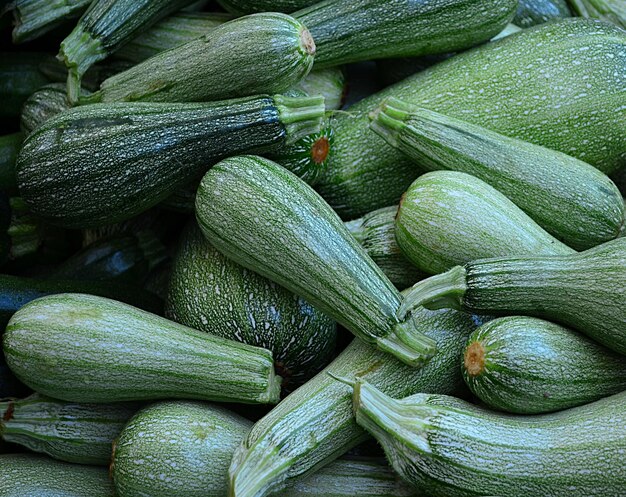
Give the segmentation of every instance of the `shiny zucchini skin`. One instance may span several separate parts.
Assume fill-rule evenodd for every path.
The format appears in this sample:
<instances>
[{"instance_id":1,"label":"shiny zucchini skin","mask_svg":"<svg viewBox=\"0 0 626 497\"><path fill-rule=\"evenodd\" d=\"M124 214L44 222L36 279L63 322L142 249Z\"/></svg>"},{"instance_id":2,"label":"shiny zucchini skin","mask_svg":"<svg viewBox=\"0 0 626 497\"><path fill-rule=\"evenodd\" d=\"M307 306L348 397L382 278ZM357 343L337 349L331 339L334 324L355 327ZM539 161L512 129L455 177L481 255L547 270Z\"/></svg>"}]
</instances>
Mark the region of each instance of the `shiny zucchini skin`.
<instances>
[{"instance_id":1,"label":"shiny zucchini skin","mask_svg":"<svg viewBox=\"0 0 626 497\"><path fill-rule=\"evenodd\" d=\"M378 440L395 470L409 483L435 497L464 497L472 495L514 495L518 497L545 495L556 497L620 497L626 485L626 473L622 456L626 446L626 438L623 428L626 418L626 392L602 399L590 404L555 413L532 416L515 416L496 413L446 395L417 394L402 400L393 399L371 385L358 382L354 390L354 408L357 422Z\"/></svg>"},{"instance_id":2,"label":"shiny zucchini skin","mask_svg":"<svg viewBox=\"0 0 626 497\"><path fill-rule=\"evenodd\" d=\"M40 298L26 305L13 315L3 336L3 349L9 366L19 379L39 393L67 401L100 403L169 398L182 398L251 403L277 402L280 388L280 378L274 375L272 356L270 351L209 335L113 300L82 294L59 294Z\"/></svg>"},{"instance_id":3,"label":"shiny zucchini skin","mask_svg":"<svg viewBox=\"0 0 626 497\"><path fill-rule=\"evenodd\" d=\"M79 17L87 8L92 0L64 0L60 2L51 2L48 0L15 0L9 7L13 11L14 23L12 34L13 43L21 43L37 39L69 19Z\"/></svg>"},{"instance_id":4,"label":"shiny zucchini skin","mask_svg":"<svg viewBox=\"0 0 626 497\"><path fill-rule=\"evenodd\" d=\"M520 27L525 28L562 18L572 17L573 15L566 0L520 0L518 6L515 16L512 22Z\"/></svg>"},{"instance_id":5,"label":"shiny zucchini skin","mask_svg":"<svg viewBox=\"0 0 626 497\"><path fill-rule=\"evenodd\" d=\"M421 72L362 101L350 108L350 114L336 116L333 122L336 138L327 171L316 188L333 208L345 219L352 219L375 209L395 204L419 173L411 161L365 128L369 125L368 114L389 97L393 96L409 103L476 124L509 136L562 152L582 160L609 174L625 163L626 123L623 96L626 74L626 32L604 23L580 19L568 19L531 28L463 53Z\"/></svg>"},{"instance_id":6,"label":"shiny zucchini skin","mask_svg":"<svg viewBox=\"0 0 626 497\"><path fill-rule=\"evenodd\" d=\"M18 52L5 52L0 54L0 100L2 104L0 108L0 118L14 118L20 115L22 105L31 94L51 81L41 70L40 65L50 56L42 53Z\"/></svg>"},{"instance_id":7,"label":"shiny zucchini skin","mask_svg":"<svg viewBox=\"0 0 626 497\"><path fill-rule=\"evenodd\" d=\"M319 130L324 109L321 97L291 97L262 95L208 103L124 103L98 104L74 108L50 118L26 139L18 158L16 173L21 194L32 210L50 223L75 228L102 226L127 219L146 210L204 171L221 157L242 152L277 150L290 141Z\"/></svg>"},{"instance_id":8,"label":"shiny zucchini skin","mask_svg":"<svg viewBox=\"0 0 626 497\"><path fill-rule=\"evenodd\" d=\"M463 373L465 381L474 394L492 409L521 414L535 414L556 411L585 404L626 390L626 358L609 350L583 335L548 321L524 316L511 316L493 320L481 326L470 336L464 352Z\"/></svg>"},{"instance_id":9,"label":"shiny zucchini skin","mask_svg":"<svg viewBox=\"0 0 626 497\"><path fill-rule=\"evenodd\" d=\"M17 181L15 175L15 166L20 148L24 139L24 134L20 132L0 136L0 189L4 191L13 193L17 191Z\"/></svg>"}]
</instances>

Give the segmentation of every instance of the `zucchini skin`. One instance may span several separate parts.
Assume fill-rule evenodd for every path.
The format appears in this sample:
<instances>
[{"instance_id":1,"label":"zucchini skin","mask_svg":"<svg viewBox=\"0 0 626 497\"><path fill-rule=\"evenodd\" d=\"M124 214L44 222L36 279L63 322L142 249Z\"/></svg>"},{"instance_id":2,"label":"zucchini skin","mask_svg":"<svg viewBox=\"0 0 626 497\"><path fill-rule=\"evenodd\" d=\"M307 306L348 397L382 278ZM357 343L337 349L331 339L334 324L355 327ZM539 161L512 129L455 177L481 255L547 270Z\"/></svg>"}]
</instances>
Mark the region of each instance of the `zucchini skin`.
<instances>
[{"instance_id":1,"label":"zucchini skin","mask_svg":"<svg viewBox=\"0 0 626 497\"><path fill-rule=\"evenodd\" d=\"M3 416L0 422L0 435L4 441L21 445L33 451L44 453L58 460L81 464L106 466L110 463L113 442L128 421L138 409L138 404L117 403L107 404L81 404L57 400L36 394L24 399L0 402L0 412Z\"/></svg>"},{"instance_id":2,"label":"zucchini skin","mask_svg":"<svg viewBox=\"0 0 626 497\"><path fill-rule=\"evenodd\" d=\"M250 403L277 402L280 388L280 378L274 375L271 352L197 331L113 300L82 294L59 294L40 298L26 305L13 315L3 336L3 347L8 365L20 380L42 394L67 401L100 403L168 398L183 398Z\"/></svg>"},{"instance_id":3,"label":"zucchini skin","mask_svg":"<svg viewBox=\"0 0 626 497\"><path fill-rule=\"evenodd\" d=\"M566 0L520 0L515 16L512 22L516 25L522 28L526 28L553 20L570 17L574 16L569 8Z\"/></svg>"},{"instance_id":4,"label":"zucchini skin","mask_svg":"<svg viewBox=\"0 0 626 497\"><path fill-rule=\"evenodd\" d=\"M568 19L531 28L456 56L367 98L350 108L350 115L338 115L333 121L336 138L327 172L315 188L344 219L352 219L375 209L395 204L419 173L413 163L365 128L369 125L368 114L391 95L406 102L497 131L506 136L523 140L576 157L609 174L624 164L623 152L626 147L626 126L624 116L622 90L624 86L626 33L613 26L583 19ZM503 108L500 101L512 103ZM548 65L540 61L551 60Z\"/></svg>"},{"instance_id":5,"label":"zucchini skin","mask_svg":"<svg viewBox=\"0 0 626 497\"><path fill-rule=\"evenodd\" d=\"M395 0L391 2L384 0L326 0L292 14L310 30L317 47L315 62L316 67L328 67L354 62L389 57L416 56L449 52L470 47L488 40L502 30L512 20L517 4L516 0L457 0L451 1Z\"/></svg>"},{"instance_id":6,"label":"zucchini skin","mask_svg":"<svg viewBox=\"0 0 626 497\"><path fill-rule=\"evenodd\" d=\"M493 409L520 414L533 414L557 411L591 402L626 390L626 359L578 333L553 323L532 317L513 316L493 320L481 326L470 337L464 352L463 375L467 385L477 397Z\"/></svg>"},{"instance_id":7,"label":"zucchini skin","mask_svg":"<svg viewBox=\"0 0 626 497\"><path fill-rule=\"evenodd\" d=\"M17 44L36 39L63 23L68 19L78 17L86 10L90 3L90 0L64 0L61 2L51 2L48 0L16 0L8 7L13 10L14 24L12 35L13 43Z\"/></svg>"},{"instance_id":8,"label":"zucchini skin","mask_svg":"<svg viewBox=\"0 0 626 497\"><path fill-rule=\"evenodd\" d=\"M4 119L18 117L24 102L32 93L51 81L41 71L40 66L50 55L39 53L21 53L5 52L0 54L0 100L2 104L0 108L0 118Z\"/></svg>"},{"instance_id":9,"label":"zucchini skin","mask_svg":"<svg viewBox=\"0 0 626 497\"><path fill-rule=\"evenodd\" d=\"M0 136L0 189L6 192L15 193L17 190L17 182L15 174L15 166L20 148L24 139L24 134L20 132Z\"/></svg>"},{"instance_id":10,"label":"zucchini skin","mask_svg":"<svg viewBox=\"0 0 626 497\"><path fill-rule=\"evenodd\" d=\"M228 485L228 465L234 451L249 430L251 425L249 421L223 408L200 402L182 401L167 401L156 403L139 411L129 422L123 430L115 444L111 468L111 473L118 495L126 497L141 497L147 495L154 497L225 497Z\"/></svg>"},{"instance_id":11,"label":"zucchini skin","mask_svg":"<svg viewBox=\"0 0 626 497\"><path fill-rule=\"evenodd\" d=\"M443 395L419 394L400 400L394 400L370 385L357 383L354 395L354 406L357 422L375 437L383 447L394 468L409 483L435 497L463 497L473 495L512 495L523 497L546 495L557 497L622 497L626 481L622 454L626 447L626 438L621 428L625 421L626 393L622 393L582 406L551 414L531 416L516 416L494 413L461 400Z\"/></svg>"},{"instance_id":12,"label":"zucchini skin","mask_svg":"<svg viewBox=\"0 0 626 497\"><path fill-rule=\"evenodd\" d=\"M71 109L49 119L27 138L18 158L16 173L21 194L34 212L52 224L76 228L100 226L127 219L148 209L200 174L221 157L242 152L278 149L290 140L318 130L324 112L320 97L291 98L279 96L253 96L239 99L197 104L131 103L96 104Z\"/></svg>"}]
</instances>

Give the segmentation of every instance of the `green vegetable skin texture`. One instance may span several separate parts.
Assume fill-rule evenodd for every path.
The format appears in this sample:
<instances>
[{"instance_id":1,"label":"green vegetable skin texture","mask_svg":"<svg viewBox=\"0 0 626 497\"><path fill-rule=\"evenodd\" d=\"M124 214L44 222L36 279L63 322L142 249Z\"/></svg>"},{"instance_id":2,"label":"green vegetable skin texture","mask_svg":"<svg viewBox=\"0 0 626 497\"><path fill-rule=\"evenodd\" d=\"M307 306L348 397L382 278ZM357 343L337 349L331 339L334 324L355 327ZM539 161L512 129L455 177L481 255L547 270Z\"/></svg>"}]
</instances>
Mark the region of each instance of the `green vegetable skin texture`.
<instances>
[{"instance_id":1,"label":"green vegetable skin texture","mask_svg":"<svg viewBox=\"0 0 626 497\"><path fill-rule=\"evenodd\" d=\"M395 316L401 300L400 294L350 234L339 218L315 191L300 179L277 164L257 156L241 156L223 160L203 177L196 196L196 216L203 233L217 249L238 263L274 281L305 299L344 326L360 338L400 358L410 364L417 365L433 352L433 343L417 330L415 321L399 322Z\"/></svg>"},{"instance_id":2,"label":"green vegetable skin texture","mask_svg":"<svg viewBox=\"0 0 626 497\"><path fill-rule=\"evenodd\" d=\"M546 495L557 497L622 496L626 481L622 454L626 447L626 435L623 430L626 408L626 393L617 394L587 405L551 414L531 416L514 416L495 413L455 398L442 395L419 394L400 400L394 400L370 385L357 384L353 398L357 422L374 436L383 447L393 467L406 480L434 497L463 497L473 495L512 495L523 497Z\"/></svg>"},{"instance_id":3,"label":"green vegetable skin texture","mask_svg":"<svg viewBox=\"0 0 626 497\"><path fill-rule=\"evenodd\" d=\"M71 106L68 100L64 84L60 83L52 83L39 89L29 96L22 107L20 118L20 127L26 136L45 121L51 117L71 108Z\"/></svg>"},{"instance_id":4,"label":"green vegetable skin texture","mask_svg":"<svg viewBox=\"0 0 626 497\"><path fill-rule=\"evenodd\" d=\"M12 192L17 191L17 182L15 176L15 165L19 151L23 141L24 137L23 133L19 132L0 136L0 190Z\"/></svg>"},{"instance_id":5,"label":"green vegetable skin texture","mask_svg":"<svg viewBox=\"0 0 626 497\"><path fill-rule=\"evenodd\" d=\"M284 12L289 13L316 3L315 0L219 0L220 5L230 12L238 14L245 14L257 12L264 12L268 11L277 12Z\"/></svg>"},{"instance_id":6,"label":"green vegetable skin texture","mask_svg":"<svg viewBox=\"0 0 626 497\"><path fill-rule=\"evenodd\" d=\"M2 104L0 108L0 119L12 118L20 115L22 104L32 93L50 81L42 72L39 66L49 55L38 53L11 53L5 52L0 54L0 100Z\"/></svg>"},{"instance_id":7,"label":"green vegetable skin texture","mask_svg":"<svg viewBox=\"0 0 626 497\"><path fill-rule=\"evenodd\" d=\"M573 11L580 16L590 18L599 19L604 21L613 23L622 28L626 28L626 7L621 0L568 0Z\"/></svg>"},{"instance_id":8,"label":"green vegetable skin texture","mask_svg":"<svg viewBox=\"0 0 626 497\"><path fill-rule=\"evenodd\" d=\"M118 495L125 497L142 497L148 495L152 497L223 497L227 494L228 474L228 465L234 451L249 430L251 425L249 421L223 408L199 402L183 401L166 401L154 404L138 412L123 430L115 444L111 473Z\"/></svg>"},{"instance_id":9,"label":"green vegetable skin texture","mask_svg":"<svg viewBox=\"0 0 626 497\"><path fill-rule=\"evenodd\" d=\"M509 198L548 232L577 250L585 250L616 237L624 225L624 203L619 190L608 177L590 165L570 156L526 142L510 138L485 128L427 110L409 106L396 99L389 99L382 107L370 126L391 144L420 165L431 170L446 169L468 173L488 183Z\"/></svg>"},{"instance_id":10,"label":"green vegetable skin texture","mask_svg":"<svg viewBox=\"0 0 626 497\"><path fill-rule=\"evenodd\" d=\"M608 174L625 164L626 124L623 96L626 79L626 33L611 25L580 19L572 19L538 26L463 53L367 98L350 108L350 115L338 115L334 121L336 138L327 172L316 189L342 217L351 219L375 209L397 203L401 195L420 173L412 162L366 129L370 112L391 96L412 104L483 126L503 134L568 154L585 161Z\"/></svg>"},{"instance_id":11,"label":"green vegetable skin texture","mask_svg":"<svg viewBox=\"0 0 626 497\"><path fill-rule=\"evenodd\" d=\"M22 445L33 451L44 453L56 459L75 463L108 466L111 459L113 441L120 433L127 422L138 409L138 405L123 403L99 404L81 404L57 400L36 394L25 399L0 402L0 434L5 441Z\"/></svg>"},{"instance_id":12,"label":"green vegetable skin texture","mask_svg":"<svg viewBox=\"0 0 626 497\"><path fill-rule=\"evenodd\" d=\"M288 383L301 383L315 374L330 361L336 344L336 326L333 321L304 300L270 281L231 261L215 249L204 237L196 224L192 222L183 233L173 263L165 314L175 321L198 330L272 350L277 372L283 379L283 387Z\"/></svg>"},{"instance_id":13,"label":"green vegetable skin texture","mask_svg":"<svg viewBox=\"0 0 626 497\"><path fill-rule=\"evenodd\" d=\"M316 67L326 67L364 60L389 57L416 56L454 51L470 47L487 40L501 31L512 18L517 4L516 0L393 0L390 4L389 0L326 0L292 14L310 30L317 47L315 62Z\"/></svg>"},{"instance_id":14,"label":"green vegetable skin texture","mask_svg":"<svg viewBox=\"0 0 626 497\"><path fill-rule=\"evenodd\" d=\"M569 8L566 0L520 0L515 16L512 22L519 27L526 28L561 18L573 17L573 15Z\"/></svg>"},{"instance_id":15,"label":"green vegetable skin texture","mask_svg":"<svg viewBox=\"0 0 626 497\"><path fill-rule=\"evenodd\" d=\"M0 458L0 466L2 470L0 474L0 496L9 497L115 497L114 487L108 476L108 472L105 468L91 467L71 464L36 455L26 454L2 454Z\"/></svg>"},{"instance_id":16,"label":"green vegetable skin texture","mask_svg":"<svg viewBox=\"0 0 626 497\"><path fill-rule=\"evenodd\" d=\"M421 369L408 366L356 339L323 371L289 396L257 423L235 454L230 468L231 494L240 497L259 497L283 489L286 485L302 481L304 476L327 464L364 440L367 436L356 424L352 413L350 388L332 378L330 374L339 377L362 377L391 395L404 396L417 392L436 392L457 395L465 391L459 364L463 347L469 335L481 321L476 317L456 312L432 312L421 308L415 316L427 335L437 341L438 353Z\"/></svg>"},{"instance_id":17,"label":"green vegetable skin texture","mask_svg":"<svg viewBox=\"0 0 626 497\"><path fill-rule=\"evenodd\" d=\"M205 35L174 48L158 54L135 66L104 81L99 91L86 99L86 103L127 101L180 102L217 100L266 93L280 93L301 81L311 69L315 52L315 44L304 26L288 15L277 13L263 13L237 18L212 29Z\"/></svg>"},{"instance_id":18,"label":"green vegetable skin texture","mask_svg":"<svg viewBox=\"0 0 626 497\"><path fill-rule=\"evenodd\" d=\"M531 317L513 316L493 320L478 328L470 337L465 348L463 373L465 381L474 394L492 409L521 414L547 413L581 405L626 390L626 359L578 333L550 322Z\"/></svg>"},{"instance_id":19,"label":"green vegetable skin texture","mask_svg":"<svg viewBox=\"0 0 626 497\"><path fill-rule=\"evenodd\" d=\"M202 172L221 157L242 152L277 150L287 142L318 130L324 110L321 97L304 97L294 98L264 95L210 103L173 104L153 103L123 103L99 104L75 108L49 119L27 138L18 158L17 176L21 194L32 210L50 223L68 227L81 228L111 224L134 216L156 204Z\"/></svg>"},{"instance_id":20,"label":"green vegetable skin texture","mask_svg":"<svg viewBox=\"0 0 626 497\"><path fill-rule=\"evenodd\" d=\"M274 375L272 357L269 351L213 336L186 327L113 300L81 294L61 294L41 298L24 306L11 318L3 337L3 346L8 365L20 380L42 394L68 401L99 403L167 398L181 398L252 403L277 402L281 380Z\"/></svg>"},{"instance_id":21,"label":"green vegetable skin texture","mask_svg":"<svg viewBox=\"0 0 626 497\"><path fill-rule=\"evenodd\" d=\"M14 17L14 27L12 33L12 38L14 43L21 43L35 39L50 31L67 20L71 18L80 16L89 5L92 0L65 0L53 2L49 0L16 0L11 6Z\"/></svg>"}]
</instances>

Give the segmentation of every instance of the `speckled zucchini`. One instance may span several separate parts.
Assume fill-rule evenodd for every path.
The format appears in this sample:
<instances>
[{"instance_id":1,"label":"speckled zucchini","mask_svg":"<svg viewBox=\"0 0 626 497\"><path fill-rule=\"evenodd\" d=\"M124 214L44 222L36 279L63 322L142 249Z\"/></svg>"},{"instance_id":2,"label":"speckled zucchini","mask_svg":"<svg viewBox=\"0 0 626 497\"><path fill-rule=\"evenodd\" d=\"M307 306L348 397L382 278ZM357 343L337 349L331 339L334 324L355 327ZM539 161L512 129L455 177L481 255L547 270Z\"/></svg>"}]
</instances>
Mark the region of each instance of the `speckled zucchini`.
<instances>
[{"instance_id":1,"label":"speckled zucchini","mask_svg":"<svg viewBox=\"0 0 626 497\"><path fill-rule=\"evenodd\" d=\"M368 130L368 114L390 96L497 131L502 134L566 153L590 164L608 174L625 164L623 153L626 148L626 122L622 91L626 70L626 32L610 25L581 19L571 19L537 26L461 54L417 74L362 101L350 108L350 114L338 114L333 121L336 138L327 171L316 188L333 208L345 219L352 219L375 209L395 204L419 173L411 161Z\"/></svg>"},{"instance_id":2,"label":"speckled zucchini","mask_svg":"<svg viewBox=\"0 0 626 497\"><path fill-rule=\"evenodd\" d=\"M521 414L532 414L552 412L588 403L613 394L626 390L626 359L580 334L551 322L529 317L513 316L493 320L478 328L470 337L464 352L463 373L465 381L474 394L492 409Z\"/></svg>"},{"instance_id":3,"label":"speckled zucchini","mask_svg":"<svg viewBox=\"0 0 626 497\"><path fill-rule=\"evenodd\" d=\"M128 421L138 409L138 405L125 403L97 404L81 404L57 400L36 394L24 399L0 402L0 435L5 441L21 445L35 452L41 452L62 461L84 464L108 466L111 460L112 444Z\"/></svg>"},{"instance_id":4,"label":"speckled zucchini","mask_svg":"<svg viewBox=\"0 0 626 497\"><path fill-rule=\"evenodd\" d=\"M17 190L17 181L15 175L15 165L20 148L24 139L24 134L20 132L0 136L0 189L6 192L15 193Z\"/></svg>"},{"instance_id":5,"label":"speckled zucchini","mask_svg":"<svg viewBox=\"0 0 626 497\"><path fill-rule=\"evenodd\" d=\"M566 0L520 0L513 22L515 24L523 28L527 28L536 25L562 18L572 17L573 15L569 8Z\"/></svg>"},{"instance_id":6,"label":"speckled zucchini","mask_svg":"<svg viewBox=\"0 0 626 497\"><path fill-rule=\"evenodd\" d=\"M612 23L618 26L626 29L626 7L621 0L568 0L571 8L577 15L588 18L599 19L603 21Z\"/></svg>"},{"instance_id":7,"label":"speckled zucchini","mask_svg":"<svg viewBox=\"0 0 626 497\"><path fill-rule=\"evenodd\" d=\"M608 177L590 165L572 157L537 145L507 137L494 131L428 110L411 106L395 98L391 98L372 114L371 128L388 143L398 149L422 167L430 170L447 169L468 173L488 183L510 199L548 232L577 250L583 250L615 238L624 224L624 204L619 190Z\"/></svg>"},{"instance_id":8,"label":"speckled zucchini","mask_svg":"<svg viewBox=\"0 0 626 497\"><path fill-rule=\"evenodd\" d=\"M39 38L43 35L69 19L80 16L87 8L92 0L65 0L53 2L46 0L14 0L8 7L13 11L14 23L12 34L13 43L21 43Z\"/></svg>"},{"instance_id":9,"label":"speckled zucchini","mask_svg":"<svg viewBox=\"0 0 626 497\"><path fill-rule=\"evenodd\" d=\"M433 496L462 497L473 495L514 495L518 497L533 497L539 494L560 497L620 496L626 484L622 453L626 448L626 438L621 428L626 420L626 393L617 394L587 405L555 413L529 417L497 414L464 401L443 395L419 394L400 400L393 399L369 384L358 382L354 389L354 408L357 422L378 440L395 470L406 480L421 490Z\"/></svg>"},{"instance_id":10,"label":"speckled zucchini","mask_svg":"<svg viewBox=\"0 0 626 497\"><path fill-rule=\"evenodd\" d=\"M247 14L257 12L264 12L268 11L277 12L284 12L289 13L316 3L316 0L217 0L227 11L237 14Z\"/></svg>"},{"instance_id":11,"label":"speckled zucchini","mask_svg":"<svg viewBox=\"0 0 626 497\"><path fill-rule=\"evenodd\" d=\"M196 216L203 233L218 250L236 262L272 280L305 299L362 339L412 365L420 365L436 352L434 341L418 331L416 321L398 321L394 315L402 300L398 291L369 257L332 210L314 190L295 175L270 160L254 156L241 156L223 160L208 172L201 181L196 198Z\"/></svg>"},{"instance_id":12,"label":"speckled zucchini","mask_svg":"<svg viewBox=\"0 0 626 497\"><path fill-rule=\"evenodd\" d=\"M11 118L19 116L24 102L32 93L51 81L40 69L40 64L50 56L41 53L19 52L5 52L0 54L0 102L0 118Z\"/></svg>"},{"instance_id":13,"label":"speckled zucchini","mask_svg":"<svg viewBox=\"0 0 626 497\"><path fill-rule=\"evenodd\" d=\"M50 223L74 228L106 225L127 219L158 203L187 182L203 172L221 157L242 152L278 150L286 144L319 130L324 111L323 97L293 97L262 95L209 103L172 104L154 103L127 103L99 104L75 108L49 119L27 138L19 155L16 173L21 194L32 210Z\"/></svg>"},{"instance_id":14,"label":"speckled zucchini","mask_svg":"<svg viewBox=\"0 0 626 497\"><path fill-rule=\"evenodd\" d=\"M277 401L280 389L280 377L275 377L271 352L197 331L113 300L83 294L59 294L40 298L24 306L12 316L3 335L3 349L9 366L19 379L38 392L62 400L99 403L168 398L182 398L250 403L272 403Z\"/></svg>"}]
</instances>

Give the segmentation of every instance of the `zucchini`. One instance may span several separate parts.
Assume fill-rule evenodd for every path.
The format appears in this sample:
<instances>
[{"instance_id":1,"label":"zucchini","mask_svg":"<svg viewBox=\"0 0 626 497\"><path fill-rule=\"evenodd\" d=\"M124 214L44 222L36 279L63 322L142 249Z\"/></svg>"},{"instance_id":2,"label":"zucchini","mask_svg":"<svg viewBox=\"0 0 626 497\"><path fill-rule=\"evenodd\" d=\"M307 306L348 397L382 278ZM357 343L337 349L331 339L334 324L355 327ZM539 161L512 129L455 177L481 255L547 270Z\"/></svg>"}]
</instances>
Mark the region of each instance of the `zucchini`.
<instances>
[{"instance_id":1,"label":"zucchini","mask_svg":"<svg viewBox=\"0 0 626 497\"><path fill-rule=\"evenodd\" d=\"M626 390L626 363L624 357L610 351L584 336L553 323L535 318L514 316L496 319L481 326L470 337L464 352L463 375L467 384L474 394L490 407L494 409L521 414L547 413L581 405Z\"/></svg>"},{"instance_id":2,"label":"zucchini","mask_svg":"<svg viewBox=\"0 0 626 497\"><path fill-rule=\"evenodd\" d=\"M237 14L248 14L258 12L264 12L268 11L275 12L283 12L290 13L316 3L315 0L218 0L220 4L228 11Z\"/></svg>"},{"instance_id":3,"label":"zucchini","mask_svg":"<svg viewBox=\"0 0 626 497\"><path fill-rule=\"evenodd\" d=\"M3 336L3 349L9 366L18 378L39 393L67 401L100 403L165 398L181 398L252 403L270 403L278 401L281 379L274 374L271 352L197 331L113 300L83 294L61 294L43 297L27 304L13 315Z\"/></svg>"},{"instance_id":4,"label":"zucchini","mask_svg":"<svg viewBox=\"0 0 626 497\"><path fill-rule=\"evenodd\" d=\"M19 116L24 102L33 92L51 81L42 71L40 65L50 56L42 53L10 52L0 53L0 100L2 104L0 108L0 118L6 119Z\"/></svg>"},{"instance_id":5,"label":"zucchini","mask_svg":"<svg viewBox=\"0 0 626 497\"><path fill-rule=\"evenodd\" d=\"M558 497L621 496L626 485L626 475L623 462L623 452L626 448L626 437L620 427L625 423L626 393L617 394L587 405L556 413L529 417L498 414L445 395L419 394L400 400L392 399L375 387L359 381L354 387L354 409L357 422L378 440L395 470L413 486L434 496L459 497L473 495L513 495L520 497L547 495Z\"/></svg>"},{"instance_id":6,"label":"zucchini","mask_svg":"<svg viewBox=\"0 0 626 497\"><path fill-rule=\"evenodd\" d=\"M237 18L212 29L205 35L154 56L104 81L99 91L80 100L85 103L132 101L169 102L187 102L217 100L266 93L280 93L300 82L312 68L315 51L315 45L308 30L300 23L286 14L266 13Z\"/></svg>"},{"instance_id":7,"label":"zucchini","mask_svg":"<svg viewBox=\"0 0 626 497\"><path fill-rule=\"evenodd\" d=\"M24 134L20 132L0 136L0 189L6 192L15 193L17 190L17 183L15 175L15 165L20 148L24 139Z\"/></svg>"},{"instance_id":8,"label":"zucchini","mask_svg":"<svg viewBox=\"0 0 626 497\"><path fill-rule=\"evenodd\" d=\"M65 87L62 83L52 83L44 86L30 95L23 105L20 117L20 127L26 136L45 121L51 117L71 108L66 94ZM82 92L81 95L87 95L87 92Z\"/></svg>"},{"instance_id":9,"label":"zucchini","mask_svg":"<svg viewBox=\"0 0 626 497\"><path fill-rule=\"evenodd\" d=\"M580 16L593 19L599 19L603 21L612 23L622 28L626 29L626 7L621 0L568 0L573 11Z\"/></svg>"},{"instance_id":10,"label":"zucchini","mask_svg":"<svg viewBox=\"0 0 626 497\"><path fill-rule=\"evenodd\" d=\"M583 250L615 238L624 224L624 204L619 190L608 177L593 167L573 157L533 144L504 136L494 131L428 110L410 106L397 99L391 98L373 113L371 128L388 143L398 149L422 167L430 170L447 169L468 173L486 182L504 194L547 231L574 249Z\"/></svg>"},{"instance_id":11,"label":"zucchini","mask_svg":"<svg viewBox=\"0 0 626 497\"><path fill-rule=\"evenodd\" d=\"M480 318L452 311L434 312L421 309L415 319L427 335L436 340L439 352L422 369L412 368L356 339L323 371L290 395L254 425L250 433L235 453L230 468L230 495L241 497L260 497L280 490L303 479L306 475L318 470L367 438L366 433L355 424L351 408L351 393L349 388L331 377L352 375L365 378L391 395L404 396L417 392L435 392L462 395L465 389L459 365L459 358L468 336L481 322Z\"/></svg>"},{"instance_id":12,"label":"zucchini","mask_svg":"<svg viewBox=\"0 0 626 497\"><path fill-rule=\"evenodd\" d=\"M429 1L399 0L390 5L388 0L326 0L293 13L310 31L317 46L315 62L316 67L328 67L359 61L390 57L415 56L450 52L470 47L487 40L498 33L511 21L517 5L517 0L441 0Z\"/></svg>"},{"instance_id":13,"label":"zucchini","mask_svg":"<svg viewBox=\"0 0 626 497\"><path fill-rule=\"evenodd\" d=\"M0 474L0 495L6 497L115 497L114 485L109 479L107 470L103 468L83 466L56 461L50 458L27 454L2 454L0 458L0 466L2 470Z\"/></svg>"},{"instance_id":14,"label":"zucchini","mask_svg":"<svg viewBox=\"0 0 626 497\"><path fill-rule=\"evenodd\" d=\"M626 237L621 237L583 252L569 255L501 258L473 261L417 283L406 297L398 313L401 318L415 305L424 305L431 308L450 307L475 312L483 312L497 314L525 314L558 322L582 332L611 349L622 354L626 353L626 309L623 305L626 288Z\"/></svg>"},{"instance_id":15,"label":"zucchini","mask_svg":"<svg viewBox=\"0 0 626 497\"><path fill-rule=\"evenodd\" d=\"M38 394L34 394L25 399L0 402L0 435L4 441L21 445L33 451L44 453L56 459L74 463L107 466L111 462L112 444L128 421L138 409L138 405L122 403L102 404L80 404L52 399Z\"/></svg>"},{"instance_id":16,"label":"zucchini","mask_svg":"<svg viewBox=\"0 0 626 497\"><path fill-rule=\"evenodd\" d=\"M411 161L374 134L366 130L369 123L368 114L391 95L406 102L497 131L503 135L523 140L576 157L609 174L624 164L623 152L626 148L626 111L623 107L623 78L626 73L626 32L610 25L581 19L570 19L531 28L456 56L382 91L350 108L350 114L337 115L333 122L336 138L327 172L315 188L343 218L351 219L376 209L397 203L403 193L419 174Z\"/></svg>"},{"instance_id":17,"label":"zucchini","mask_svg":"<svg viewBox=\"0 0 626 497\"><path fill-rule=\"evenodd\" d=\"M326 110L336 110L342 107L347 91L347 82L344 71L341 68L333 67L325 69L315 69L308 73L294 88L302 91L309 96L323 95L324 99Z\"/></svg>"},{"instance_id":18,"label":"zucchini","mask_svg":"<svg viewBox=\"0 0 626 497\"><path fill-rule=\"evenodd\" d=\"M478 258L519 255L523 256L569 254L575 252L550 235L500 192L481 180L468 174L454 171L435 171L423 175L414 181L402 198L396 218L395 229L397 243L404 254L422 271L429 274L436 274Z\"/></svg>"},{"instance_id":19,"label":"zucchini","mask_svg":"<svg viewBox=\"0 0 626 497\"><path fill-rule=\"evenodd\" d=\"M58 2L52 2L48 0L15 0L7 7L13 11L14 23L12 34L13 43L21 43L36 39L55 28L69 19L79 17L87 8L92 0L65 0Z\"/></svg>"},{"instance_id":20,"label":"zucchini","mask_svg":"<svg viewBox=\"0 0 626 497\"><path fill-rule=\"evenodd\" d=\"M111 473L118 495L125 497L223 497L227 494L228 476L228 465L234 451L249 430L251 425L249 421L223 408L199 402L183 401L166 401L154 404L139 411L123 430L115 444L111 468Z\"/></svg>"},{"instance_id":21,"label":"zucchini","mask_svg":"<svg viewBox=\"0 0 626 497\"><path fill-rule=\"evenodd\" d=\"M523 28L527 28L536 25L562 18L572 17L572 13L569 8L566 0L520 0L515 16L513 19L513 23Z\"/></svg>"},{"instance_id":22,"label":"zucchini","mask_svg":"<svg viewBox=\"0 0 626 497\"><path fill-rule=\"evenodd\" d=\"M177 252L174 258L166 304L166 316L184 325L212 334L272 350L276 371L283 379L283 387L302 383L323 368L330 360L335 349L336 335L336 324L304 300L263 277L251 272L226 258L205 239L196 223L191 223L181 235Z\"/></svg>"},{"instance_id":23,"label":"zucchini","mask_svg":"<svg viewBox=\"0 0 626 497\"><path fill-rule=\"evenodd\" d=\"M350 234L339 218L316 192L299 178L272 161L257 156L241 156L223 160L208 172L201 181L196 198L196 216L203 233L216 249L243 266L272 280L305 299L362 339L412 365L420 365L436 351L434 341L419 331L415 320L397 321L395 314L401 299L401 295Z\"/></svg>"},{"instance_id":24,"label":"zucchini","mask_svg":"<svg viewBox=\"0 0 626 497\"><path fill-rule=\"evenodd\" d=\"M208 103L187 104L135 103L99 104L75 108L49 119L27 138L18 158L17 177L21 194L32 210L50 223L75 228L111 224L131 217L158 203L223 156L254 150L278 150L286 144L318 131L324 111L322 97L292 97L260 95L252 97Z\"/></svg>"}]
</instances>

